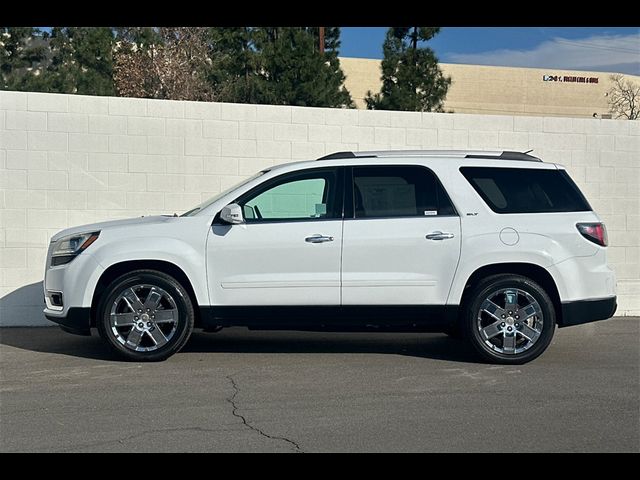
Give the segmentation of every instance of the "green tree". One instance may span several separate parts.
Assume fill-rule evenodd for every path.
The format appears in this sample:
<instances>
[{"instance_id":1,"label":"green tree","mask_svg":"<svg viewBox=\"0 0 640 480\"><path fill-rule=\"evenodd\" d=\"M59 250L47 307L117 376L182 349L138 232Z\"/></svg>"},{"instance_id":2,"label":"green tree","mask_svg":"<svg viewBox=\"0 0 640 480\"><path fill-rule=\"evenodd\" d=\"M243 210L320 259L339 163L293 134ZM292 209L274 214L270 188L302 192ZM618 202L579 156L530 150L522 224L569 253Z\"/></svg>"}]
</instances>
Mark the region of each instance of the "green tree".
<instances>
[{"instance_id":1,"label":"green tree","mask_svg":"<svg viewBox=\"0 0 640 480\"><path fill-rule=\"evenodd\" d=\"M260 78L258 73L261 69L260 54L255 47L256 30L250 27L215 27L209 29L208 53L210 61L205 67L205 76L212 89L213 97L218 101L236 103L260 103L259 89Z\"/></svg>"},{"instance_id":2,"label":"green tree","mask_svg":"<svg viewBox=\"0 0 640 480\"><path fill-rule=\"evenodd\" d=\"M226 102L292 105L332 107L353 106L348 90L343 87L344 75L339 65L338 54L340 30L336 27L326 27L324 54L319 52L319 29L315 27L240 27L236 28L210 28L209 63L206 76L212 86L215 100Z\"/></svg>"},{"instance_id":3,"label":"green tree","mask_svg":"<svg viewBox=\"0 0 640 480\"><path fill-rule=\"evenodd\" d=\"M47 58L48 46L45 39L37 28L29 27L0 27L0 69L1 81L0 88L6 90L23 90L38 91L47 89L42 76L45 62Z\"/></svg>"},{"instance_id":4,"label":"green tree","mask_svg":"<svg viewBox=\"0 0 640 480\"><path fill-rule=\"evenodd\" d=\"M114 31L108 27L54 27L51 32L50 46L51 50L51 62L47 69L46 74L48 78L49 91L63 93L74 93L88 95L115 95L115 89L113 79L113 51L115 43Z\"/></svg>"},{"instance_id":5,"label":"green tree","mask_svg":"<svg viewBox=\"0 0 640 480\"><path fill-rule=\"evenodd\" d=\"M420 42L426 42L435 36L439 31L440 27L391 27L387 33L383 48L384 57L382 63L382 85L380 93L374 94L369 91L365 100L368 109L383 110L422 111L443 111L443 105L451 81L450 77L444 76L438 64L438 60L431 48L420 46Z\"/></svg>"},{"instance_id":6,"label":"green tree","mask_svg":"<svg viewBox=\"0 0 640 480\"><path fill-rule=\"evenodd\" d=\"M265 27L255 29L255 45L260 57L258 76L258 103L322 107L352 107L353 103L350 94L343 85L345 77L341 69L337 58L339 43L339 27L327 27L324 45L324 53L320 53L319 46L318 27Z\"/></svg>"}]
</instances>

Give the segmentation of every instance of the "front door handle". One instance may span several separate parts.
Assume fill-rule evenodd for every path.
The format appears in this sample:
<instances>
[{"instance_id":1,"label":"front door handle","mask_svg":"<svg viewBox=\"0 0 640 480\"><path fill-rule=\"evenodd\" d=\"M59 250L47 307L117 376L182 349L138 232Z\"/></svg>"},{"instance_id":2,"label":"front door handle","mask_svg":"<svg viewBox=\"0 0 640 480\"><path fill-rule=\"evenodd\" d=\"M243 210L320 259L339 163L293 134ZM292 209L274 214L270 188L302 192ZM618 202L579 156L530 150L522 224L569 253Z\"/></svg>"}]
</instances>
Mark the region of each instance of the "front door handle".
<instances>
[{"instance_id":1,"label":"front door handle","mask_svg":"<svg viewBox=\"0 0 640 480\"><path fill-rule=\"evenodd\" d=\"M426 235L426 239L431 240L441 240L454 238L454 234L452 233L443 232L439 231L435 231L431 233Z\"/></svg>"},{"instance_id":2,"label":"front door handle","mask_svg":"<svg viewBox=\"0 0 640 480\"><path fill-rule=\"evenodd\" d=\"M304 238L307 243L319 243L330 242L334 240L334 237L330 236L326 236L318 234L314 234L314 235Z\"/></svg>"}]
</instances>

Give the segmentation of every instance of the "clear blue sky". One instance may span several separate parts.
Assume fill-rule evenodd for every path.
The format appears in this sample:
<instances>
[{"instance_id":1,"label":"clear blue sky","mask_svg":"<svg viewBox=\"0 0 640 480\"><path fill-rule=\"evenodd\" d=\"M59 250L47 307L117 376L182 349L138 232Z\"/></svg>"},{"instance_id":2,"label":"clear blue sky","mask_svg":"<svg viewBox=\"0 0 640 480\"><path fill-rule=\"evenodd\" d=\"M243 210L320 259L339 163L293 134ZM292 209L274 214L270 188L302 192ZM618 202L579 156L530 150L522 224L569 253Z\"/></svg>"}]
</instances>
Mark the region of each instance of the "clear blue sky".
<instances>
[{"instance_id":1,"label":"clear blue sky","mask_svg":"<svg viewBox=\"0 0 640 480\"><path fill-rule=\"evenodd\" d=\"M640 75L640 27L443 27L439 35L429 42L441 62L547 68L559 68L583 70L610 71ZM340 55L345 57L382 58L382 47L387 27L343 27L341 37L342 43Z\"/></svg>"}]
</instances>

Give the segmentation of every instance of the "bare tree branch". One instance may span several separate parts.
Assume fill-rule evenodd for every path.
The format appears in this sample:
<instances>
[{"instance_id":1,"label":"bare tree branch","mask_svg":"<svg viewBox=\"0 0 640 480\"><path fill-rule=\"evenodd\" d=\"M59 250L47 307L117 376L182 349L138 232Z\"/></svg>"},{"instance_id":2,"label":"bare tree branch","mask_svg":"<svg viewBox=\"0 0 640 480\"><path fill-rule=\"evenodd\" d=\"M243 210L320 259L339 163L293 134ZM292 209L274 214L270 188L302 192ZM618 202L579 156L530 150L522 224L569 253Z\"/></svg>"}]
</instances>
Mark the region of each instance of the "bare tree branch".
<instances>
[{"instance_id":1,"label":"bare tree branch","mask_svg":"<svg viewBox=\"0 0 640 480\"><path fill-rule=\"evenodd\" d=\"M625 118L631 120L637 120L640 115L640 85L625 78L620 74L615 74L610 76L613 86L608 92L608 102L612 116L615 118Z\"/></svg>"},{"instance_id":2,"label":"bare tree branch","mask_svg":"<svg viewBox=\"0 0 640 480\"><path fill-rule=\"evenodd\" d=\"M212 90L200 73L200 66L209 62L207 44L206 29L201 27L159 27L158 33L162 41L144 48L134 45L121 46L114 54L114 80L118 94L122 96L182 100L199 100L209 101L214 100Z\"/></svg>"}]
</instances>

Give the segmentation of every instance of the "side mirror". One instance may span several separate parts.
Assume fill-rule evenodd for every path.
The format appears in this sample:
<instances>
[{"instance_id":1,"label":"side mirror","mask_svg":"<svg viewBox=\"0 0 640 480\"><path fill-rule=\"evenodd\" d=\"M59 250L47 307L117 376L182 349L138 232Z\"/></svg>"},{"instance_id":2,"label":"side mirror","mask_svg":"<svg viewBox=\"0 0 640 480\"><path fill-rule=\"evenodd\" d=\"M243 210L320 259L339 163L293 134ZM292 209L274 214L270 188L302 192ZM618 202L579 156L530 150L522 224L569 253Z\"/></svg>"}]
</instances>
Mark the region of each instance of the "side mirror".
<instances>
[{"instance_id":1,"label":"side mirror","mask_svg":"<svg viewBox=\"0 0 640 480\"><path fill-rule=\"evenodd\" d=\"M220 219L224 222L230 224L240 224L244 223L242 208L237 204L233 203L222 208L220 215Z\"/></svg>"}]
</instances>

